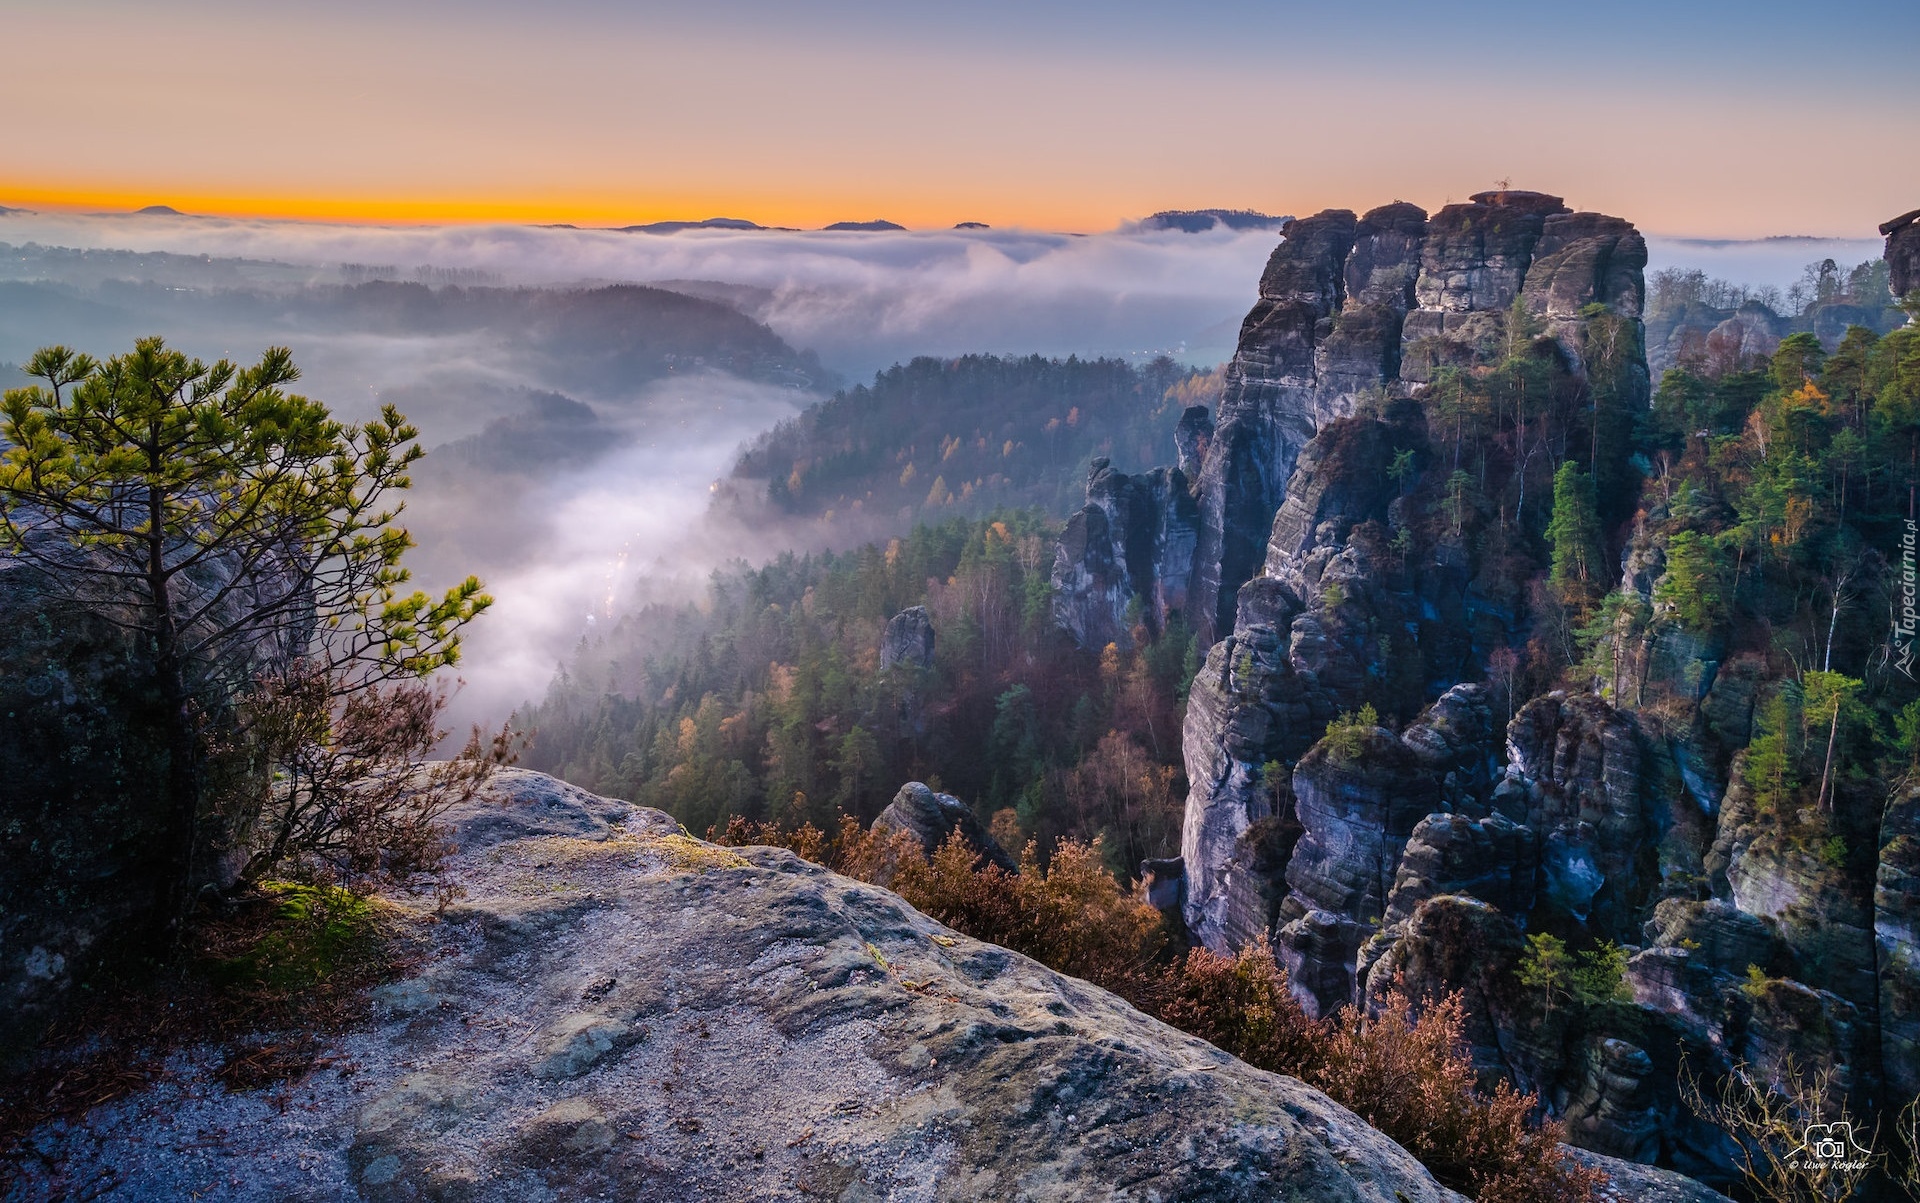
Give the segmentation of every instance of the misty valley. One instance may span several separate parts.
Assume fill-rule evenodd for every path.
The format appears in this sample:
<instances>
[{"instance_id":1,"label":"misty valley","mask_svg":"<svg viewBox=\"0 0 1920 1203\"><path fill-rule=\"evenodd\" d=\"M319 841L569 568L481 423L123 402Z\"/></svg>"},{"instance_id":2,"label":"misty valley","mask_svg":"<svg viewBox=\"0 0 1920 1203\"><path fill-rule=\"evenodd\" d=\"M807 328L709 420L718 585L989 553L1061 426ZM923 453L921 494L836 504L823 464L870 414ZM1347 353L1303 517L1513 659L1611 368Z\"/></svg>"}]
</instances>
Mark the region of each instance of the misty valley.
<instances>
[{"instance_id":1,"label":"misty valley","mask_svg":"<svg viewBox=\"0 0 1920 1203\"><path fill-rule=\"evenodd\" d=\"M1168 210L1095 235L849 220L800 231L723 218L610 226L398 226L0 208L0 1186L5 1199L1340 1200L1565 1203L1920 1199L1920 704L1914 559L1920 411L1920 209L1845 238L1685 239L1505 184L1428 209L1402 200L1284 217L1238 209Z\"/></svg>"}]
</instances>

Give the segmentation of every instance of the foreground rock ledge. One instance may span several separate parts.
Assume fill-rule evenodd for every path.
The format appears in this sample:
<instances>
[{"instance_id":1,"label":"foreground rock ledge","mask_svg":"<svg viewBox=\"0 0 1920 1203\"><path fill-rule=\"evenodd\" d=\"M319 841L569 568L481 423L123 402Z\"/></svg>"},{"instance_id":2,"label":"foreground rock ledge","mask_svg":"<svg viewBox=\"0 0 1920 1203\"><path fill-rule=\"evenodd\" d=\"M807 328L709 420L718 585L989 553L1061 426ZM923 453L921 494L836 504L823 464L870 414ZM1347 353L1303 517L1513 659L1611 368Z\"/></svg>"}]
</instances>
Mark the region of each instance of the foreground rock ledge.
<instances>
[{"instance_id":1,"label":"foreground rock ledge","mask_svg":"<svg viewBox=\"0 0 1920 1203\"><path fill-rule=\"evenodd\" d=\"M1457 1200L1400 1147L1297 1080L1256 1070L1088 985L940 926L889 892L838 876L779 849L724 849L686 837L666 814L597 797L538 774L507 770L487 798L454 814L461 849L453 870L469 893L433 931L436 950L415 976L376 991L374 1023L335 1042L329 1063L295 1086L231 1095L211 1079L220 1049L181 1058L172 1080L35 1135L38 1160L14 1190L28 1199L73 1188L107 1199L334 1199L947 1200Z\"/></svg>"}]
</instances>

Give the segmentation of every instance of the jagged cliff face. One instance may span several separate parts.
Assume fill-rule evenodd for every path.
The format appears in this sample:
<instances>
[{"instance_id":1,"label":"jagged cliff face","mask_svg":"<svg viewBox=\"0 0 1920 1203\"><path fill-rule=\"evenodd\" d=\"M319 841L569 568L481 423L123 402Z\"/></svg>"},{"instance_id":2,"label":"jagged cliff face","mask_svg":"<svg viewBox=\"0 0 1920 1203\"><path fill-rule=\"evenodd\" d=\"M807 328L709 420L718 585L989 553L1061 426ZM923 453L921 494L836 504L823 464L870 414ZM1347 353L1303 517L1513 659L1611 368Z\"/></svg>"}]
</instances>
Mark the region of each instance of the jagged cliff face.
<instances>
[{"instance_id":1,"label":"jagged cliff face","mask_svg":"<svg viewBox=\"0 0 1920 1203\"><path fill-rule=\"evenodd\" d=\"M1339 989L1315 1003L1335 1006L1352 996L1355 951L1376 929L1408 834L1438 803L1443 780L1429 780L1385 823L1337 819L1320 801L1348 789L1394 811L1372 788L1350 782L1330 790L1323 763L1301 759L1333 715L1370 701L1408 715L1458 681L1478 676L1488 654L1513 638L1514 604L1481 588L1471 548L1458 529L1412 544L1413 509L1395 462L1430 460L1429 416L1419 396L1440 367L1481 364L1503 347L1515 310L1559 348L1561 374L1576 386L1584 380L1594 306L1628 321L1626 337L1637 338L1646 248L1627 221L1571 211L1555 196L1503 191L1433 214L1399 202L1363 215L1336 209L1290 224L1261 281L1261 299L1247 319L1199 481L1200 526L1188 597L1193 626L1215 645L1192 687L1185 742L1191 786L1185 840L1189 919L1200 939L1220 947L1268 930L1299 973L1322 977ZM1278 821L1307 829L1279 882L1249 874L1248 865L1274 852L1235 850L1248 834L1271 828L1276 797L1296 808ZM1554 827L1555 894L1588 905L1587 830L1575 818ZM1362 871L1325 851L1335 844L1369 864L1375 885L1356 895L1344 879ZM1485 809L1485 768L1475 767L1453 792ZM1644 360L1630 355L1624 394L1645 400ZM1444 710L1487 712L1487 699L1448 696ZM1391 779L1399 772L1385 744L1369 773ZM1266 781L1272 766L1298 763L1288 783ZM1470 760L1491 764L1491 751L1472 738ZM1315 822L1339 823L1339 832L1320 839ZM1331 954L1343 964L1316 969Z\"/></svg>"},{"instance_id":2,"label":"jagged cliff face","mask_svg":"<svg viewBox=\"0 0 1920 1203\"><path fill-rule=\"evenodd\" d=\"M1681 1064L1708 1075L1740 1061L1775 1079L1798 1067L1829 1070L1859 1106L1920 1094L1918 793L1895 798L1880 824L1875 875L1825 850L1822 819L1767 813L1747 795L1740 751L1752 736L1765 663L1668 622L1618 642L1608 694L1528 693L1500 675L1519 644L1556 637L1521 584L1545 565L1502 535L1540 494L1493 494L1477 530L1433 483L1491 471L1462 456L1442 369L1489 374L1524 342L1556 397L1598 396L1603 372L1615 403L1643 407L1650 391L1640 332L1645 244L1623 219L1571 212L1555 198L1507 192L1426 215L1410 206L1320 214L1290 225L1247 322L1198 480L1199 517L1187 612L1212 647L1191 688L1184 743L1190 786L1183 841L1185 916L1196 940L1223 951L1266 936L1310 1010L1377 1004L1391 986L1467 992L1476 1059L1486 1070L1540 1093L1584 1147L1725 1182L1734 1172L1726 1139L1692 1119L1677 1097ZM1619 999L1552 1004L1517 982L1528 934L1545 931L1580 947L1611 940L1628 954ZM1664 501L1654 498L1630 527L1617 588L1652 614L1666 566ZM1897 278L1920 284L1920 217L1887 230ZM1365 703L1400 721L1332 741L1327 721Z\"/></svg>"},{"instance_id":3,"label":"jagged cliff face","mask_svg":"<svg viewBox=\"0 0 1920 1203\"><path fill-rule=\"evenodd\" d=\"M1131 476L1114 471L1106 458L1096 458L1091 464L1087 489L1088 503L1070 519L1058 545L1052 574L1056 623L1084 646L1098 649L1115 642L1131 646L1133 625L1144 624L1150 636L1158 636L1165 616L1184 610L1198 527L1198 513L1186 473L1179 466ZM1198 440L1206 418L1203 408L1197 422L1182 422L1183 461L1189 437Z\"/></svg>"},{"instance_id":4,"label":"jagged cliff face","mask_svg":"<svg viewBox=\"0 0 1920 1203\"><path fill-rule=\"evenodd\" d=\"M1504 336L1508 309L1518 297L1560 342L1579 371L1585 307L1597 303L1638 319L1642 302L1645 244L1630 224L1617 218L1570 212L1558 197L1512 191L1483 194L1432 215L1400 201L1356 218L1347 210L1331 210L1290 224L1263 277L1260 300L1246 319L1221 402L1213 448L1201 474L1202 523L1190 602L1194 627L1209 641L1233 627L1236 592L1267 559L1266 533L1301 449L1331 421L1351 416L1367 397L1407 395L1442 365L1471 363Z\"/></svg>"},{"instance_id":5,"label":"jagged cliff face","mask_svg":"<svg viewBox=\"0 0 1920 1203\"><path fill-rule=\"evenodd\" d=\"M1303 449L1329 424L1355 414L1367 401L1412 395L1441 366L1473 363L1502 342L1515 300L1559 342L1576 377L1585 371L1587 308L1596 303L1638 322L1643 298L1644 240L1623 219L1570 211L1560 198L1528 191L1487 192L1431 216L1415 205L1397 201L1356 217L1350 210L1330 210L1288 223L1260 281L1260 298L1246 318L1217 413L1204 433L1182 421L1181 466L1199 513L1134 511L1139 530L1112 530L1118 507L1090 481L1089 506L1104 511L1109 531L1071 534L1056 583L1061 624L1086 641L1109 629L1116 587L1147 600L1154 622L1181 609L1205 646L1234 630L1238 592L1270 559L1269 533ZM1169 540L1154 586L1168 580L1178 587L1142 588L1132 574L1118 587L1097 550L1091 560L1080 550L1088 543L1121 548L1162 527L1185 530L1197 521L1189 561L1180 540ZM1645 400L1645 360L1636 358L1633 386ZM1187 495L1169 489L1159 505L1184 508Z\"/></svg>"},{"instance_id":6,"label":"jagged cliff face","mask_svg":"<svg viewBox=\"0 0 1920 1203\"><path fill-rule=\"evenodd\" d=\"M1881 234L1887 238L1884 257L1890 268L1889 287L1896 301L1904 298L1920 287L1920 210L1913 210L1882 224L1879 228Z\"/></svg>"}]
</instances>

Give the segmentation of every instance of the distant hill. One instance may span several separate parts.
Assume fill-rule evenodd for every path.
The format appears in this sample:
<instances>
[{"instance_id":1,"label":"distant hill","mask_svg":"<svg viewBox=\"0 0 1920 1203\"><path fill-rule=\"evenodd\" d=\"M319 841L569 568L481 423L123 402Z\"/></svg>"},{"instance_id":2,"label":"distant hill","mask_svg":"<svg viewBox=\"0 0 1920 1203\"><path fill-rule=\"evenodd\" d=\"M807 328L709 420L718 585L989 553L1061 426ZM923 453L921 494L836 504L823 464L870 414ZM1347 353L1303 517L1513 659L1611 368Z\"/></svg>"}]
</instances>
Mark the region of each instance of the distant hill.
<instances>
[{"instance_id":1,"label":"distant hill","mask_svg":"<svg viewBox=\"0 0 1920 1203\"><path fill-rule=\"evenodd\" d=\"M956 224L953 228L957 230L968 229L988 230L992 228L989 224L975 221L963 221Z\"/></svg>"},{"instance_id":2,"label":"distant hill","mask_svg":"<svg viewBox=\"0 0 1920 1203\"><path fill-rule=\"evenodd\" d=\"M1186 233L1203 233L1221 225L1234 231L1265 229L1277 230L1291 218L1284 216L1273 216L1250 210L1220 209L1202 209L1198 210L1171 210L1158 212L1142 220L1134 228L1139 231L1154 231L1173 230Z\"/></svg>"},{"instance_id":3,"label":"distant hill","mask_svg":"<svg viewBox=\"0 0 1920 1203\"><path fill-rule=\"evenodd\" d=\"M918 358L878 374L871 385L845 389L764 435L741 454L734 477L765 481L768 500L786 512L811 515L860 513L934 522L955 514L979 515L1001 507L1037 506L1062 517L1083 503L1086 465L1093 456L1106 456L1122 471L1145 467L1169 456L1173 424L1186 404L1211 403L1215 375L1194 373L1163 358L1138 369L1124 360L970 355L955 359Z\"/></svg>"},{"instance_id":4,"label":"distant hill","mask_svg":"<svg viewBox=\"0 0 1920 1203\"><path fill-rule=\"evenodd\" d=\"M51 342L109 349L158 328L191 348L201 330L220 347L281 342L301 348L322 335L440 338L481 334L501 353L514 358L551 386L592 396L622 393L651 379L712 369L750 379L808 389L832 384L813 354L795 350L771 330L725 301L633 284L573 290L448 286L393 280L285 285L280 280L313 270L245 261L192 262L192 257L17 247L18 254L0 254L0 356L18 359Z\"/></svg>"},{"instance_id":5,"label":"distant hill","mask_svg":"<svg viewBox=\"0 0 1920 1203\"><path fill-rule=\"evenodd\" d=\"M824 227L824 231L880 232L903 231L907 228L891 221L881 220L871 220L869 221L845 221L833 223Z\"/></svg>"},{"instance_id":6,"label":"distant hill","mask_svg":"<svg viewBox=\"0 0 1920 1203\"><path fill-rule=\"evenodd\" d=\"M663 234L670 234L687 230L706 229L740 230L753 231L768 228L748 220L734 218L714 217L695 221L664 221L616 228L617 232Z\"/></svg>"}]
</instances>

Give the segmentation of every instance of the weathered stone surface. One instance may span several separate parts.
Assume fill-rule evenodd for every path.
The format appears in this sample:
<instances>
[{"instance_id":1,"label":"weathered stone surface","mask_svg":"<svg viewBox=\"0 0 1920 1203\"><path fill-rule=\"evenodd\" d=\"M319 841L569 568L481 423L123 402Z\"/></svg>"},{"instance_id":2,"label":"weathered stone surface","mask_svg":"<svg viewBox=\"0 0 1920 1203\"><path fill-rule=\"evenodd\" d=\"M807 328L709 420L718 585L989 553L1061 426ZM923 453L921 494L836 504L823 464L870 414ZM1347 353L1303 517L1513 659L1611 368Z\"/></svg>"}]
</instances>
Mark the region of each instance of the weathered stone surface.
<instances>
[{"instance_id":1,"label":"weathered stone surface","mask_svg":"<svg viewBox=\"0 0 1920 1203\"><path fill-rule=\"evenodd\" d=\"M1285 912L1271 942L1276 960L1287 973L1293 993L1310 1016L1326 1016L1355 1001L1357 986L1356 952L1375 930L1373 926L1324 909L1312 909L1289 919Z\"/></svg>"},{"instance_id":2,"label":"weathered stone surface","mask_svg":"<svg viewBox=\"0 0 1920 1203\"><path fill-rule=\"evenodd\" d=\"M1531 827L1540 840L1543 874L1541 898L1569 918L1613 939L1636 935L1648 889L1657 876L1653 866L1657 837L1644 796L1641 774L1641 746L1632 719L1596 696L1555 692L1530 701L1513 719L1507 733L1509 761L1505 780L1495 791L1494 804L1504 814Z\"/></svg>"},{"instance_id":3,"label":"weathered stone surface","mask_svg":"<svg viewBox=\"0 0 1920 1203\"><path fill-rule=\"evenodd\" d=\"M1312 906L1376 925L1385 913L1388 896L1397 875L1401 853L1416 824L1440 806L1439 782L1421 770L1414 753L1382 727L1362 735L1356 755L1343 755L1322 742L1301 759L1292 780L1296 812L1305 831L1287 870L1292 891Z\"/></svg>"},{"instance_id":4,"label":"weathered stone surface","mask_svg":"<svg viewBox=\"0 0 1920 1203\"><path fill-rule=\"evenodd\" d=\"M1874 897L1874 931L1878 955L1880 1051L1889 1094L1893 1097L1920 1097L1920 789L1909 789L1891 801L1883 817L1880 832L1880 853Z\"/></svg>"},{"instance_id":5,"label":"weathered stone surface","mask_svg":"<svg viewBox=\"0 0 1920 1203\"><path fill-rule=\"evenodd\" d=\"M1511 191L1476 194L1471 203L1446 206L1430 218L1415 292L1421 308L1455 313L1504 310L1519 293L1548 215L1568 212L1560 198L1534 193Z\"/></svg>"},{"instance_id":6,"label":"weathered stone surface","mask_svg":"<svg viewBox=\"0 0 1920 1203\"><path fill-rule=\"evenodd\" d=\"M1498 815L1477 819L1458 814L1430 814L1416 825L1405 847L1387 907L1386 922L1391 925L1406 921L1420 904L1439 894L1465 894L1490 904L1509 916L1524 916L1533 909L1538 852L1532 830Z\"/></svg>"},{"instance_id":7,"label":"weathered stone surface","mask_svg":"<svg viewBox=\"0 0 1920 1203\"><path fill-rule=\"evenodd\" d=\"M1769 973L1780 968L1781 951L1774 933L1762 920L1719 899L1696 901L1671 898L1659 902L1646 926L1646 937L1654 946L1687 948L1696 961L1724 974L1744 976L1750 966Z\"/></svg>"},{"instance_id":8,"label":"weathered stone surface","mask_svg":"<svg viewBox=\"0 0 1920 1203\"><path fill-rule=\"evenodd\" d=\"M887 624L880 650L880 669L884 671L895 666L924 669L932 665L935 652L936 632L926 607L914 605L893 616Z\"/></svg>"},{"instance_id":9,"label":"weathered stone surface","mask_svg":"<svg viewBox=\"0 0 1920 1203\"><path fill-rule=\"evenodd\" d=\"M1570 212L1557 196L1513 190L1484 193L1432 216L1404 201L1381 206L1358 218L1349 210L1330 210L1289 222L1261 278L1260 297L1244 321L1212 429L1184 431L1179 438L1181 471L1195 483L1199 517L1186 595L1188 620L1204 647L1227 635L1236 620L1238 592L1266 560L1266 538L1301 450L1329 424L1407 395L1443 364L1467 365L1498 350L1504 341L1507 306L1524 293L1578 370L1585 354L1585 306L1599 302L1635 325L1625 334L1639 347L1645 243L1629 223L1599 214ZM1647 390L1643 359L1635 354L1626 367L1643 397ZM1077 553L1087 540L1078 528L1071 537Z\"/></svg>"},{"instance_id":10,"label":"weathered stone surface","mask_svg":"<svg viewBox=\"0 0 1920 1203\"><path fill-rule=\"evenodd\" d=\"M1772 355L1782 338L1781 321L1770 309L1758 302L1748 302L1711 330L1707 338L1710 353L1723 361L1741 363L1762 360Z\"/></svg>"},{"instance_id":11,"label":"weathered stone surface","mask_svg":"<svg viewBox=\"0 0 1920 1203\"><path fill-rule=\"evenodd\" d=\"M1191 685L1182 743L1190 790L1183 823L1182 857L1186 870L1186 914L1189 927L1197 940L1215 949L1234 949L1268 931L1284 887L1279 879L1291 854L1292 803L1284 783L1267 780L1267 764L1296 758L1323 730L1335 712L1312 678L1295 672L1278 632L1271 626L1253 625L1214 645ZM1276 793L1286 811L1275 815Z\"/></svg>"},{"instance_id":12,"label":"weathered stone surface","mask_svg":"<svg viewBox=\"0 0 1920 1203\"><path fill-rule=\"evenodd\" d=\"M1214 432L1214 423L1210 412L1206 406L1196 405L1185 408L1175 429L1175 439L1178 471L1188 481L1197 480L1200 468L1208 452Z\"/></svg>"},{"instance_id":13,"label":"weathered stone surface","mask_svg":"<svg viewBox=\"0 0 1920 1203\"><path fill-rule=\"evenodd\" d=\"M872 822L871 831L883 837L898 833L910 834L930 856L957 831L980 855L980 860L1011 871L1016 870L1016 863L977 819L970 807L954 796L936 792L922 782L908 782L900 788L892 802Z\"/></svg>"},{"instance_id":14,"label":"weathered stone surface","mask_svg":"<svg viewBox=\"0 0 1920 1203\"><path fill-rule=\"evenodd\" d=\"M1344 268L1346 301L1348 308L1383 307L1404 313L1416 303L1414 293L1427 226L1427 213L1416 205L1397 201L1366 212L1357 223L1352 250Z\"/></svg>"},{"instance_id":15,"label":"weathered stone surface","mask_svg":"<svg viewBox=\"0 0 1920 1203\"><path fill-rule=\"evenodd\" d=\"M118 1200L185 1199L197 1192L234 1200L459 1198L478 1201L608 1197L678 1203L751 1199L1176 1199L1439 1203L1457 1201L1395 1144L1299 1081L1255 1070L1089 986L943 928L891 895L770 849L721 849L687 837L661 812L636 808L602 837L532 836L463 851L454 869L469 895L433 927L432 953L413 973L441 1003L410 1014L381 1012L368 1028L334 1039L319 1070L286 1089L232 1094L212 1081L222 1050L188 1050L160 1083L69 1124L42 1128L20 1189L29 1197L58 1197L83 1179L93 1197ZM545 1074L559 1039L584 1054Z\"/></svg>"},{"instance_id":16,"label":"weathered stone surface","mask_svg":"<svg viewBox=\"0 0 1920 1203\"><path fill-rule=\"evenodd\" d=\"M1920 289L1920 208L1881 224L1878 231L1887 238L1883 256L1890 268L1890 290L1897 301L1916 289Z\"/></svg>"},{"instance_id":17,"label":"weathered stone surface","mask_svg":"<svg viewBox=\"0 0 1920 1203\"><path fill-rule=\"evenodd\" d=\"M1130 647L1135 639L1126 618L1131 603L1139 602L1138 620L1150 635L1157 635L1169 615L1184 609L1198 528L1198 510L1182 471L1163 468L1133 476L1117 473L1103 456L1092 461L1087 487L1087 505L1070 520L1057 548L1052 576L1055 622L1085 647L1100 648L1111 642Z\"/></svg>"},{"instance_id":18,"label":"weathered stone surface","mask_svg":"<svg viewBox=\"0 0 1920 1203\"><path fill-rule=\"evenodd\" d=\"M1384 522L1397 489L1387 472L1398 449L1413 442L1413 435L1371 419L1348 419L1331 426L1303 448L1270 529L1262 575L1279 583L1297 610L1307 608L1316 592L1308 570L1319 548L1337 552L1356 525L1370 520Z\"/></svg>"},{"instance_id":19,"label":"weathered stone surface","mask_svg":"<svg viewBox=\"0 0 1920 1203\"><path fill-rule=\"evenodd\" d=\"M1821 854L1828 833L1810 816L1763 813L1754 803L1737 766L1720 810L1718 834L1704 861L1715 896L1766 922L1782 942L1790 977L1827 989L1870 1012L1877 1008L1875 903L1871 887L1852 878L1844 864L1836 864Z\"/></svg>"},{"instance_id":20,"label":"weathered stone surface","mask_svg":"<svg viewBox=\"0 0 1920 1203\"><path fill-rule=\"evenodd\" d=\"M1568 1151L1575 1160L1601 1169L1609 1175L1610 1183L1600 1191L1601 1198L1626 1203L1731 1203L1727 1196L1683 1174L1649 1165L1639 1164L1575 1147Z\"/></svg>"},{"instance_id":21,"label":"weathered stone surface","mask_svg":"<svg viewBox=\"0 0 1920 1203\"><path fill-rule=\"evenodd\" d=\"M1482 900L1462 894L1440 894L1422 900L1407 917L1371 940L1361 952L1358 988L1370 1008L1377 1009L1396 987L1415 1000L1460 991L1466 1004L1466 1039L1483 1078L1527 1081L1516 1065L1515 1037L1522 1026L1513 971L1524 951L1524 940L1515 919Z\"/></svg>"},{"instance_id":22,"label":"weathered stone surface","mask_svg":"<svg viewBox=\"0 0 1920 1203\"><path fill-rule=\"evenodd\" d=\"M1259 300L1244 321L1236 353L1229 365L1210 449L1201 470L1199 485L1201 521L1193 575L1190 615L1204 643L1212 643L1232 627L1234 591L1255 573L1263 557L1265 536L1296 454L1313 435L1318 419L1315 355L1320 323L1341 311L1345 300L1345 269L1359 223L1350 210L1329 210L1288 223L1262 277Z\"/></svg>"},{"instance_id":23,"label":"weathered stone surface","mask_svg":"<svg viewBox=\"0 0 1920 1203\"><path fill-rule=\"evenodd\" d=\"M1663 1117L1657 1100L1654 1062L1643 1049L1618 1038L1594 1036L1583 1042L1570 1067L1578 1077L1561 1108L1570 1143L1634 1163L1651 1163L1658 1154Z\"/></svg>"}]
</instances>

